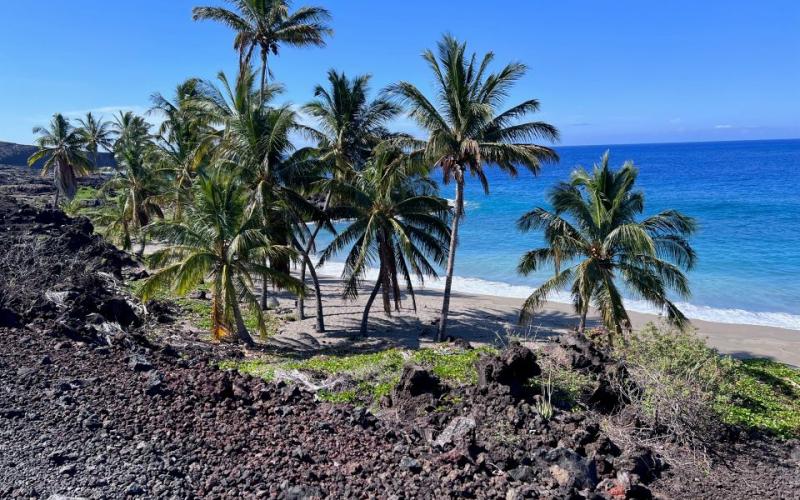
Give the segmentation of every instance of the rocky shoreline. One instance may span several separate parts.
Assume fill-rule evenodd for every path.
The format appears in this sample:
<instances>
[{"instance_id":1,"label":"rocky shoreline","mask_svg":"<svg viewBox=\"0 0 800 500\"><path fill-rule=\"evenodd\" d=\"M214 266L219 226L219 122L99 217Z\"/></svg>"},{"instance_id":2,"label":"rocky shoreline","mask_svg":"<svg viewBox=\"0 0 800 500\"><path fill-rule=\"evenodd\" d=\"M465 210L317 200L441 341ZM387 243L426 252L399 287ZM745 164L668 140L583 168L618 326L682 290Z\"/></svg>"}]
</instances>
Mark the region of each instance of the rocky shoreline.
<instances>
[{"instance_id":1,"label":"rocky shoreline","mask_svg":"<svg viewBox=\"0 0 800 500\"><path fill-rule=\"evenodd\" d=\"M602 416L618 402L601 380L589 396L586 412L558 411L548 421L534 407L539 396L521 383L538 371L536 354L518 344L478 362L479 385L450 389L420 367L406 366L399 384L381 404L380 417L362 408L320 402L302 386L274 383L214 367L215 349L156 333L169 330L170 318L151 305L149 314L125 292L123 282L139 273L136 263L94 234L88 219L71 219L57 211L37 209L6 196L0 196L0 447L0 498L23 498L222 497L304 498L652 498L797 498L800 448L767 440L730 441L729 452L710 473L690 476L688 470L671 467L648 448L623 446L603 431ZM578 340L564 338L553 355L578 369L611 374L616 365Z\"/></svg>"}]
</instances>

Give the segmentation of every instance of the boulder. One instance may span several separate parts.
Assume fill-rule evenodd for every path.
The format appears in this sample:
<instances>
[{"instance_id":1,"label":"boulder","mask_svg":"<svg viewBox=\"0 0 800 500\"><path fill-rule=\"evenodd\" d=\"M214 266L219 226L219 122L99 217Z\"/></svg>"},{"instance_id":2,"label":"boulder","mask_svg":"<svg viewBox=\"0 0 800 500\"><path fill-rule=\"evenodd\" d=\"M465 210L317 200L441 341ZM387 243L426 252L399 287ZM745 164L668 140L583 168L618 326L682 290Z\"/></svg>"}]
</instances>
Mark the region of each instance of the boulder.
<instances>
[{"instance_id":1,"label":"boulder","mask_svg":"<svg viewBox=\"0 0 800 500\"><path fill-rule=\"evenodd\" d=\"M449 445L465 445L471 438L476 427L476 423L475 419L469 417L457 416L451 420L447 426L439 435L433 443L436 447L443 448Z\"/></svg>"},{"instance_id":2,"label":"boulder","mask_svg":"<svg viewBox=\"0 0 800 500\"><path fill-rule=\"evenodd\" d=\"M161 393L163 389L164 378L162 374L157 371L151 371L148 376L146 382L145 386L145 390L146 394L152 396Z\"/></svg>"},{"instance_id":3,"label":"boulder","mask_svg":"<svg viewBox=\"0 0 800 500\"><path fill-rule=\"evenodd\" d=\"M0 327L9 327L13 328L18 327L20 323L20 319L18 314L13 310L9 308L4 308L0 307Z\"/></svg>"},{"instance_id":4,"label":"boulder","mask_svg":"<svg viewBox=\"0 0 800 500\"><path fill-rule=\"evenodd\" d=\"M393 391L393 400L411 398L425 394L438 394L442 389L441 383L437 377L418 365L408 364L404 366L399 382Z\"/></svg>"},{"instance_id":5,"label":"boulder","mask_svg":"<svg viewBox=\"0 0 800 500\"><path fill-rule=\"evenodd\" d=\"M129 358L129 368L134 371L140 372L144 372L152 370L152 365L148 359L144 356L140 354L132 354Z\"/></svg>"},{"instance_id":6,"label":"boulder","mask_svg":"<svg viewBox=\"0 0 800 500\"><path fill-rule=\"evenodd\" d=\"M400 468L408 470L414 473L420 472L423 469L419 461L415 459L408 456L404 456L400 461L399 466Z\"/></svg>"},{"instance_id":7,"label":"boulder","mask_svg":"<svg viewBox=\"0 0 800 500\"><path fill-rule=\"evenodd\" d=\"M547 469L550 474L561 487L574 488L581 490L587 488L593 488L598 484L598 480L595 462L587 459L581 456L571 449L560 447L551 450L544 454L542 467Z\"/></svg>"},{"instance_id":8,"label":"boulder","mask_svg":"<svg viewBox=\"0 0 800 500\"><path fill-rule=\"evenodd\" d=\"M535 354L529 349L518 343L514 343L496 356L484 356L479 359L476 365L478 376L478 387L485 387L494 383L508 386L517 391L531 378L540 374L541 370L537 363Z\"/></svg>"},{"instance_id":9,"label":"boulder","mask_svg":"<svg viewBox=\"0 0 800 500\"><path fill-rule=\"evenodd\" d=\"M125 329L132 325L136 325L140 324L140 320L129 303L123 297L113 297L104 301L99 308L100 313L106 320L116 322Z\"/></svg>"},{"instance_id":10,"label":"boulder","mask_svg":"<svg viewBox=\"0 0 800 500\"><path fill-rule=\"evenodd\" d=\"M619 474L626 474L634 483L638 479L648 482L655 479L655 473L659 468L659 460L651 449L639 446L631 450L626 450L625 453L614 461L615 468L619 471Z\"/></svg>"},{"instance_id":11,"label":"boulder","mask_svg":"<svg viewBox=\"0 0 800 500\"><path fill-rule=\"evenodd\" d=\"M507 473L513 480L523 482L531 482L535 480L536 476L533 468L527 465L523 465L510 470Z\"/></svg>"}]
</instances>

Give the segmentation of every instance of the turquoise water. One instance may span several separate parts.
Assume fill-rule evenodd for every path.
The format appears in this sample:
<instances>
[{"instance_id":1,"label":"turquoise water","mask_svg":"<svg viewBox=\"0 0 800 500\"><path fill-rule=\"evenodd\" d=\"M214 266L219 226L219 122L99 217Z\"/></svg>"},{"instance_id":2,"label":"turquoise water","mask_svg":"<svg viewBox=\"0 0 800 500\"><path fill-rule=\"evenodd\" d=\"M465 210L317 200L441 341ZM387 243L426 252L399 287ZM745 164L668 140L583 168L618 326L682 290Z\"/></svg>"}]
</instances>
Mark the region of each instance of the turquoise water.
<instances>
[{"instance_id":1,"label":"turquoise water","mask_svg":"<svg viewBox=\"0 0 800 500\"><path fill-rule=\"evenodd\" d=\"M688 274L693 294L681 307L689 317L714 321L778 326L800 329L800 190L797 183L800 172L800 140L559 147L560 164L545 166L537 178L524 171L513 180L496 169L489 169L490 195L484 195L479 183L470 177L466 187L467 215L460 230L460 240L455 269L455 288L467 292L524 297L548 276L544 273L522 278L514 270L523 251L542 245L541 236L532 233L522 234L515 229L515 222L520 215L536 206L546 206L545 193L555 182L566 180L576 164L589 168L608 148L614 168L632 159L640 171L638 184L645 194L645 216L666 209L677 209L696 218L700 227L692 242L699 256L698 265ZM627 307L644 312L655 312L643 303L629 298ZM452 186L442 186L442 196L453 198ZM568 296L562 295L557 300L568 301Z\"/></svg>"}]
</instances>

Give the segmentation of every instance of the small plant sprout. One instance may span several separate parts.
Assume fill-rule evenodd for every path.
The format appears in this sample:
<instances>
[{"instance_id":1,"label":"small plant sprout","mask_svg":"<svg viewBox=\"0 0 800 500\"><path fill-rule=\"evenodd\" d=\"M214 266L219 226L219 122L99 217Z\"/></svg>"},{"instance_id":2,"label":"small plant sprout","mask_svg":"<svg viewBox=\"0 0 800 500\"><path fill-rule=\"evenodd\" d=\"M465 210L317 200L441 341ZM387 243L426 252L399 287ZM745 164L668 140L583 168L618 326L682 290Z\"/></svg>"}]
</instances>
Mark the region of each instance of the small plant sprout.
<instances>
[{"instance_id":1,"label":"small plant sprout","mask_svg":"<svg viewBox=\"0 0 800 500\"><path fill-rule=\"evenodd\" d=\"M543 380L541 385L542 393L535 403L535 410L541 415L544 420L549 420L553 417L554 411L552 403L552 387L551 372L548 372L547 382Z\"/></svg>"}]
</instances>

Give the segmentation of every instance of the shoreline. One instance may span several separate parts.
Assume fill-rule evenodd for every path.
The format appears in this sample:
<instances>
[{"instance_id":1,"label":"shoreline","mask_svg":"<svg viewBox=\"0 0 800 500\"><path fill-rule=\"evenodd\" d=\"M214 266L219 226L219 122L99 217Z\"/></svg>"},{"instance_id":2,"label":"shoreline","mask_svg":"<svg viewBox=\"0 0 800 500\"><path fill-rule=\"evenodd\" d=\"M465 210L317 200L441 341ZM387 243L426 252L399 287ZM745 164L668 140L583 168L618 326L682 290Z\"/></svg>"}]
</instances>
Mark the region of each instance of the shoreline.
<instances>
[{"instance_id":1,"label":"shoreline","mask_svg":"<svg viewBox=\"0 0 800 500\"><path fill-rule=\"evenodd\" d=\"M676 305L690 320L702 322L775 328L796 331L800 336L800 315L784 312L769 312L753 311L737 308L720 308L677 301ZM470 295L482 295L523 301L534 291L535 287L471 277L464 277L455 275L453 279L453 290ZM657 317L659 313L649 304L640 300L626 299L626 307L628 311ZM339 277L342 269L342 264L338 262L328 262L322 268L318 268L318 274L334 278ZM427 279L424 288L441 292L444 288L443 279ZM556 298L547 301L549 303L571 305L569 295L562 291ZM370 268L367 272L367 279L373 280L377 278L377 271ZM415 282L415 287L420 286Z\"/></svg>"},{"instance_id":2,"label":"shoreline","mask_svg":"<svg viewBox=\"0 0 800 500\"><path fill-rule=\"evenodd\" d=\"M518 313L524 299L458 291L452 291L448 333L479 345L492 343L508 335L543 338L567 331L575 327L577 319L570 304L550 302L535 316L530 328L521 328L517 323ZM721 353L739 358L766 358L800 367L800 332L778 327L715 322L691 319L691 324L700 336ZM341 341L356 335L369 291L365 287L354 302L341 299L341 279L322 269L318 273L321 285L327 332L320 334L314 332L314 298L312 294L305 299L305 320L287 322L282 328L276 342L286 341L316 344L320 347L337 348L343 345ZM442 299L442 290L426 286L416 290L416 314L412 308L411 300L404 293L401 310L392 313L391 317L385 315L380 300L376 300L370 312L368 340L372 342L379 342L412 348L417 348L432 343ZM649 322L660 322L659 315L629 311L633 327L637 330ZM294 309L294 298L282 293L280 299L281 307ZM599 324L597 315L592 310L588 319L590 327Z\"/></svg>"}]
</instances>

